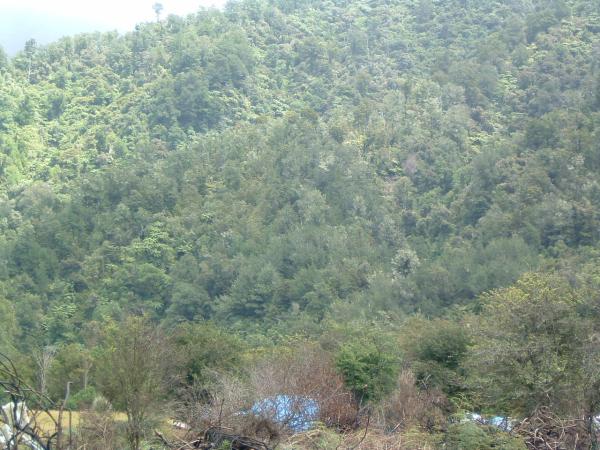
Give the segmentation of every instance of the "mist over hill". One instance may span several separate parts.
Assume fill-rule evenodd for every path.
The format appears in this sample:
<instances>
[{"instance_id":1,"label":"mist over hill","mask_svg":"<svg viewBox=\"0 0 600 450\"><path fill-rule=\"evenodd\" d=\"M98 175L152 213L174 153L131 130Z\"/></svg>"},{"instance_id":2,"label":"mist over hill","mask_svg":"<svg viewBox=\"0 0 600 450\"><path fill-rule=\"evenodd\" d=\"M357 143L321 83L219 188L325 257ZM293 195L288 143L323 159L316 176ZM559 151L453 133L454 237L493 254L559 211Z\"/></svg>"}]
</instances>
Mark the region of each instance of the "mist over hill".
<instances>
[{"instance_id":1,"label":"mist over hill","mask_svg":"<svg viewBox=\"0 0 600 450\"><path fill-rule=\"evenodd\" d=\"M157 2L161 5L160 14L163 18L173 14L181 16L197 12L201 8L220 8L226 3L222 0L165 0L161 2L150 0L130 0L126 2L115 0L76 2L68 0L56 0L52 2L46 2L35 0L4 0L0 6L0 45L11 56L24 49L26 40L35 39L39 44L46 45L62 37L81 33L104 32L116 30L122 33L134 30L137 24L156 21L154 6Z\"/></svg>"},{"instance_id":2,"label":"mist over hill","mask_svg":"<svg viewBox=\"0 0 600 450\"><path fill-rule=\"evenodd\" d=\"M80 18L71 18L59 16L50 17L44 13L36 14L29 11L3 11L0 17L0 44L9 56L13 56L18 52L23 50L25 46L25 42L30 39L35 39L41 44L46 45L64 36L97 30L108 31L110 28L98 22L91 20L85 21Z\"/></svg>"}]
</instances>

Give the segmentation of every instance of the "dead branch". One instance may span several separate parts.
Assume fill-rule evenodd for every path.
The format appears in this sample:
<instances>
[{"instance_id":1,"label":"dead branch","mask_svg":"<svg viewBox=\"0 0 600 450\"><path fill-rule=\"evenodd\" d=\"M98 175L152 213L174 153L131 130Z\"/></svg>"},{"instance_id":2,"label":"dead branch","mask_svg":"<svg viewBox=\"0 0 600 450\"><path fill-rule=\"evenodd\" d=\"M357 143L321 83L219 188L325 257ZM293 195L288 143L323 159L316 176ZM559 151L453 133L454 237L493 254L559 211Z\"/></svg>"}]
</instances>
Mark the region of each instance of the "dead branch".
<instances>
[{"instance_id":1,"label":"dead branch","mask_svg":"<svg viewBox=\"0 0 600 450\"><path fill-rule=\"evenodd\" d=\"M0 352L0 388L9 398L13 409L11 413L12 417L6 417L6 412L2 413L2 421L13 429L8 444L9 448L22 440L26 440L45 450L50 450L53 441L57 438L59 431L58 422L51 413L49 407L53 405L52 400L43 393L33 388L21 378L16 367L9 356ZM42 413L46 414L54 424L55 432L47 435L37 428L36 419ZM33 408L33 415L25 422L21 421L24 410L23 404ZM23 408L20 412L18 404ZM58 445L56 450L61 450Z\"/></svg>"},{"instance_id":2,"label":"dead branch","mask_svg":"<svg viewBox=\"0 0 600 450\"><path fill-rule=\"evenodd\" d=\"M221 445L226 442L230 445L232 450L272 450L264 443L254 439L229 432L227 429L220 427L211 427L205 431L202 437L189 441L184 441L179 438L177 443L171 442L160 432L155 429L155 434L160 442L167 448L175 450L198 449L204 450L217 448Z\"/></svg>"},{"instance_id":3,"label":"dead branch","mask_svg":"<svg viewBox=\"0 0 600 450\"><path fill-rule=\"evenodd\" d=\"M559 417L553 413L547 408L541 408L530 417L525 419L515 426L513 432L524 438L527 448L531 450L581 450L590 448L595 436L590 436L584 419L566 419Z\"/></svg>"}]
</instances>

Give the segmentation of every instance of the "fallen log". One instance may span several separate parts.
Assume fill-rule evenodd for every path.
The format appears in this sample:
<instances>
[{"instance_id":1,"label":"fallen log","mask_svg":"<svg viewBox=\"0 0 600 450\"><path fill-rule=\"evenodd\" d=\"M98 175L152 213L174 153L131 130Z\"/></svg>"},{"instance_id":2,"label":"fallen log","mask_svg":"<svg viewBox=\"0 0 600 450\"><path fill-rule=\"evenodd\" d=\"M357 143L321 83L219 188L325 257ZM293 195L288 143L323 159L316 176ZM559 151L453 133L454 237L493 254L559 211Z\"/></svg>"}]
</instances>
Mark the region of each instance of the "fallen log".
<instances>
[{"instance_id":1,"label":"fallen log","mask_svg":"<svg viewBox=\"0 0 600 450\"><path fill-rule=\"evenodd\" d=\"M231 450L271 450L266 444L255 439L233 433L228 429L221 427L212 427L207 429L201 438L197 438L190 441L184 441L180 439L175 443L170 441L159 431L155 429L155 434L159 440L165 447L175 450L191 450L195 449L202 450L217 449L225 443L230 445Z\"/></svg>"},{"instance_id":2,"label":"fallen log","mask_svg":"<svg viewBox=\"0 0 600 450\"><path fill-rule=\"evenodd\" d=\"M227 429L220 427L210 427L204 434L204 441L213 444L217 447L226 442L230 444L232 450L270 450L266 444L260 441L250 438L227 432Z\"/></svg>"}]
</instances>

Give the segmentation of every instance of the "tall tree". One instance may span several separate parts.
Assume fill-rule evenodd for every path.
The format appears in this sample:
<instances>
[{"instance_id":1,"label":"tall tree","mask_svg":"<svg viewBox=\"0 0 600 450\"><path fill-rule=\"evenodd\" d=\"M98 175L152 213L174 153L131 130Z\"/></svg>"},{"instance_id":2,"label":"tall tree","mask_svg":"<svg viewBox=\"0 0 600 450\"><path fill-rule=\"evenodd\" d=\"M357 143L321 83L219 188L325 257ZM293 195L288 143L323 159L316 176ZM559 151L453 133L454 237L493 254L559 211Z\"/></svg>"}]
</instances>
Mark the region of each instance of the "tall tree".
<instances>
[{"instance_id":1,"label":"tall tree","mask_svg":"<svg viewBox=\"0 0 600 450\"><path fill-rule=\"evenodd\" d=\"M139 450L143 439L156 416L155 406L160 402L167 386L167 378L170 372L169 360L173 356L168 341L160 329L141 317L130 317L120 324L112 323L107 327L103 355L99 369L101 389L113 403L124 409L127 415L127 435L129 444L133 450Z\"/></svg>"},{"instance_id":2,"label":"tall tree","mask_svg":"<svg viewBox=\"0 0 600 450\"><path fill-rule=\"evenodd\" d=\"M25 48L24 49L27 60L27 79L30 83L31 77L34 60L35 55L37 50L37 41L32 38L27 40L25 44Z\"/></svg>"},{"instance_id":3,"label":"tall tree","mask_svg":"<svg viewBox=\"0 0 600 450\"><path fill-rule=\"evenodd\" d=\"M156 15L156 19L158 23L160 20L160 15L163 9L163 4L158 2L153 4L153 9Z\"/></svg>"}]
</instances>

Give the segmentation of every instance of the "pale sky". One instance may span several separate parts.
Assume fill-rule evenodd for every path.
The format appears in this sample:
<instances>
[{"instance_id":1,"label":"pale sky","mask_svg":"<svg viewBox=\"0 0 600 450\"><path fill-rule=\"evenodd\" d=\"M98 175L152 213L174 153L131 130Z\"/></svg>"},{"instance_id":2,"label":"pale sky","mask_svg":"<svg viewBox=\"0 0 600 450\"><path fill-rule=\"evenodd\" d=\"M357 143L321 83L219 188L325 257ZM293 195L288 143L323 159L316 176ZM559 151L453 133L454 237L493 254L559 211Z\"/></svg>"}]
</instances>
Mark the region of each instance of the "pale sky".
<instances>
[{"instance_id":1,"label":"pale sky","mask_svg":"<svg viewBox=\"0 0 600 450\"><path fill-rule=\"evenodd\" d=\"M34 38L41 43L48 43L64 35L70 35L80 32L116 30L123 32L132 30L136 23L154 20L155 15L152 7L157 0L0 0L0 44L10 55L21 49L28 38ZM164 8L160 16L165 17L170 14L185 15L195 12L201 7L222 7L226 0L158 0Z\"/></svg>"}]
</instances>

